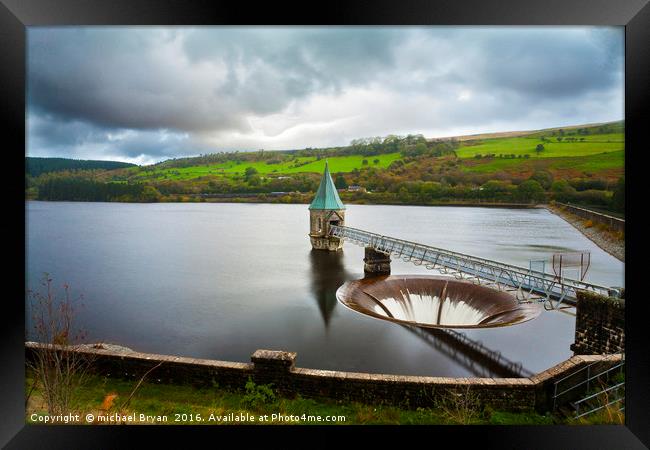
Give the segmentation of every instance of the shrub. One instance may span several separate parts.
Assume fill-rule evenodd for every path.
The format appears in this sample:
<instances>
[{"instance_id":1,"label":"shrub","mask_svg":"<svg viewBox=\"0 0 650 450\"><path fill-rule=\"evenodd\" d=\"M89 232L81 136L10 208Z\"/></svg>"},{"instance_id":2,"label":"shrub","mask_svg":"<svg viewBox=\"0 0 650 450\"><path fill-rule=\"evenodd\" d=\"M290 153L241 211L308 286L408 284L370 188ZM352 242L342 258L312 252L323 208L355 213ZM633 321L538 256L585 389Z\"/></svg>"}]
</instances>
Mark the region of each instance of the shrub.
<instances>
[{"instance_id":1,"label":"shrub","mask_svg":"<svg viewBox=\"0 0 650 450\"><path fill-rule=\"evenodd\" d=\"M33 337L41 346L33 350L32 356L25 363L34 373L34 382L41 385L41 391L50 415L66 414L70 411L76 391L86 380L86 376L92 362L92 356L74 351L84 337L84 333L76 328L75 319L75 306L70 294L68 285L64 284L64 297L58 299L52 288L52 280L46 272L41 283L44 292L27 290L31 315Z\"/></svg>"},{"instance_id":2,"label":"shrub","mask_svg":"<svg viewBox=\"0 0 650 450\"><path fill-rule=\"evenodd\" d=\"M264 404L270 404L276 401L276 396L272 389L272 384L266 385L258 385L254 383L250 377L249 378L245 386L246 393L241 401L246 405L252 408L256 408Z\"/></svg>"},{"instance_id":3,"label":"shrub","mask_svg":"<svg viewBox=\"0 0 650 450\"><path fill-rule=\"evenodd\" d=\"M535 180L530 179L521 183L517 188L517 198L522 201L543 201L545 198L544 190L542 186Z\"/></svg>"},{"instance_id":4,"label":"shrub","mask_svg":"<svg viewBox=\"0 0 650 450\"><path fill-rule=\"evenodd\" d=\"M440 409L445 417L453 423L466 425L472 423L478 419L481 415L480 403L478 394L471 390L469 385L461 391L452 390L448 390L446 395L442 399L438 401L436 406Z\"/></svg>"}]
</instances>

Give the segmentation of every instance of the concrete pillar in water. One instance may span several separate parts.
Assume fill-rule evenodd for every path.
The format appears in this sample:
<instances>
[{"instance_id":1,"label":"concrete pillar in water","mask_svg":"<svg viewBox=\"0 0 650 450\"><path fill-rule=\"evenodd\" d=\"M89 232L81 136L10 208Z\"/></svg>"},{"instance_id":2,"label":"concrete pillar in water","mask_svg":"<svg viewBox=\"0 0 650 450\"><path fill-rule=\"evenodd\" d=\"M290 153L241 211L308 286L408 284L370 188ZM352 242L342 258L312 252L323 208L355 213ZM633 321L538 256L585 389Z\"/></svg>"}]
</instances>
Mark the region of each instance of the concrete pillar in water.
<instances>
[{"instance_id":1,"label":"concrete pillar in water","mask_svg":"<svg viewBox=\"0 0 650 450\"><path fill-rule=\"evenodd\" d=\"M365 247L364 270L366 277L373 276L390 275L391 271L390 265L391 261L390 255L382 252L379 252L370 247Z\"/></svg>"}]
</instances>

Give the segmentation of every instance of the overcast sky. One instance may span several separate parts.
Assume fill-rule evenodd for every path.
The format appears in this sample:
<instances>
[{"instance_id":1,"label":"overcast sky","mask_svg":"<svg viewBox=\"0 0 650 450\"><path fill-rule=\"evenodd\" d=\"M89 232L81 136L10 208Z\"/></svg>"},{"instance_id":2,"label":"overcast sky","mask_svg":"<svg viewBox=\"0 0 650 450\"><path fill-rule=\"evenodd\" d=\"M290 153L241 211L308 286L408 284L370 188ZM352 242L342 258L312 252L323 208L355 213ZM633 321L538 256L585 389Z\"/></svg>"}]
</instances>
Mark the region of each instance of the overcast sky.
<instances>
[{"instance_id":1,"label":"overcast sky","mask_svg":"<svg viewBox=\"0 0 650 450\"><path fill-rule=\"evenodd\" d=\"M624 119L624 36L622 27L174 27L85 27L35 28L28 29L27 156L53 156L83 159L108 159L147 164L170 158L229 150L290 149L346 145L354 138L422 133L428 138L487 132L535 129Z\"/></svg>"}]
</instances>

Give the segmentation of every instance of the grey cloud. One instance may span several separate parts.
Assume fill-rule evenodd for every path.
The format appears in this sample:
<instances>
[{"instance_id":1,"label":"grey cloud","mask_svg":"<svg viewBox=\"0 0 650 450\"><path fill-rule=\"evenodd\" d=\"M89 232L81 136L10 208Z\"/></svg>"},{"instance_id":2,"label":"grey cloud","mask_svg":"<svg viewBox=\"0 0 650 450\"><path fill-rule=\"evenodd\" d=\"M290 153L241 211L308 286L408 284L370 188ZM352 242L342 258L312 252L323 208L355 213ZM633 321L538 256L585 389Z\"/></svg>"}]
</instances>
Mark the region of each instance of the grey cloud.
<instances>
[{"instance_id":1,"label":"grey cloud","mask_svg":"<svg viewBox=\"0 0 650 450\"><path fill-rule=\"evenodd\" d=\"M372 77L373 71L392 67L395 47L408 36L408 30L393 28L351 27L303 28L253 27L246 29L229 29L193 30L184 41L184 47L188 56L194 61L209 60L216 58L224 60L232 67L238 63L250 66L261 63L257 68L261 71L270 70L275 75L276 70L282 72L282 81L286 83L285 88L290 94L303 95L314 89L327 88L339 88L348 82L362 82Z\"/></svg>"},{"instance_id":2,"label":"grey cloud","mask_svg":"<svg viewBox=\"0 0 650 450\"><path fill-rule=\"evenodd\" d=\"M162 128L181 130L207 129L215 127L246 128L246 122L236 114L228 114L234 105L227 99L206 99L206 93L199 90L205 86L194 86L189 73L183 71L176 61L166 61L154 51L164 38L161 32L143 30L105 29L88 30L68 29L58 30L38 29L30 30L28 62L28 104L67 118L89 121L103 126L145 129Z\"/></svg>"},{"instance_id":3,"label":"grey cloud","mask_svg":"<svg viewBox=\"0 0 650 450\"><path fill-rule=\"evenodd\" d=\"M144 159L148 162L153 162L182 155L213 151L214 149L194 139L186 133L179 133L164 129L154 130L138 130L118 128L106 128L78 120L71 121L47 114L32 112L28 118L28 140L29 154L35 156L65 155L69 157L92 159L103 159L119 157L128 160Z\"/></svg>"},{"instance_id":4,"label":"grey cloud","mask_svg":"<svg viewBox=\"0 0 650 450\"><path fill-rule=\"evenodd\" d=\"M580 95L587 92L610 88L620 81L621 72L607 63L611 54L607 48L592 45L590 33L565 32L551 33L543 29L537 29L530 32L517 31L500 33L491 38L487 37L482 43L482 48L489 58L484 60L482 70L478 70L485 84L523 93L535 98L548 98Z\"/></svg>"},{"instance_id":5,"label":"grey cloud","mask_svg":"<svg viewBox=\"0 0 650 450\"><path fill-rule=\"evenodd\" d=\"M241 136L241 144L231 140L228 145L245 149L257 138L259 147L266 147L254 134L248 119L284 113L290 105L305 104L315 95L336 99L351 90L371 87L390 94L395 103L363 112L360 128L337 131L336 136L384 135L395 132L432 130L484 128L490 124L527 123L534 129L539 117L552 117L569 122L599 120L607 115L600 110L616 110L623 97L623 32L618 28L522 27L296 27L136 28L118 27L66 28L29 28L28 33L28 101L30 150L48 148L64 151L86 147L131 158L143 154L155 158L197 153L209 149L202 136ZM293 148L323 145L306 135L297 137ZM457 96L464 91L472 92L471 101L459 102ZM109 133L127 135L123 140L108 140ZM595 111L590 117L587 106Z\"/></svg>"},{"instance_id":6,"label":"grey cloud","mask_svg":"<svg viewBox=\"0 0 650 450\"><path fill-rule=\"evenodd\" d=\"M161 42L169 42L180 33L169 33L156 29L91 28L87 29L30 29L28 97L30 103L69 118L87 120L103 125L146 129L159 127L196 131L200 130L229 129L247 130L247 122L240 116L246 114L266 114L282 110L291 101L322 89L339 90L347 79L366 80L372 71L390 65L391 40L395 39L394 32L378 30L363 32L348 30L334 32L323 30L309 31L255 30L180 30L188 35L183 46L189 61L187 67L180 61L162 59L154 55ZM227 70L227 81L220 85L217 79L195 86L190 76L197 64L205 61L225 63ZM248 72L244 78L236 73L238 69ZM278 40L272 39L279 32Z\"/></svg>"},{"instance_id":7,"label":"grey cloud","mask_svg":"<svg viewBox=\"0 0 650 450\"><path fill-rule=\"evenodd\" d=\"M463 86L476 90L480 89L516 92L522 97L539 98L559 98L569 95L576 97L588 92L621 87L623 71L623 34L621 28L513 27L461 27L457 29L422 29L424 34L429 35L429 44L407 58L411 63L409 70L429 70L429 75L420 81L417 86L411 85L412 89L433 90ZM422 57L430 54L430 58Z\"/></svg>"}]
</instances>

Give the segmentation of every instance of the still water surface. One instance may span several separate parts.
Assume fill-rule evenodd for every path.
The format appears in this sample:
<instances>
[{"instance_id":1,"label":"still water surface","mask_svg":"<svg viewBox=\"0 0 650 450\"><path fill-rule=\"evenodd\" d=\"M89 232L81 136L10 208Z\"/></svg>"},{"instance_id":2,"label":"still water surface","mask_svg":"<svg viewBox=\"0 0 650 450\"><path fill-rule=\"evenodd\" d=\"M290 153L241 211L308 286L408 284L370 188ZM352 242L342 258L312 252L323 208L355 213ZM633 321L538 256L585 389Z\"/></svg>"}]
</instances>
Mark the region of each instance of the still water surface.
<instances>
[{"instance_id":1,"label":"still water surface","mask_svg":"<svg viewBox=\"0 0 650 450\"><path fill-rule=\"evenodd\" d=\"M363 316L338 304L334 293L345 281L363 277L363 248L347 243L339 254L311 252L308 236L309 220L307 205L244 204L147 204L40 202L27 201L27 287L37 289L43 272L48 272L56 284L69 283L73 294L82 294L84 305L77 314L91 341L103 341L127 346L138 351L247 362L256 349L296 350L298 367L437 376L477 376L492 371L438 339L425 339L399 325ZM346 224L353 227L526 267L530 260L547 259L557 251L591 250L591 267L586 281L609 286L623 286L624 264L597 247L565 221L543 209L516 209L347 205ZM557 312L544 312L536 319L512 327L462 331L467 336L535 373L571 356L575 317ZM392 263L392 274L437 274L399 259Z\"/></svg>"}]
</instances>

